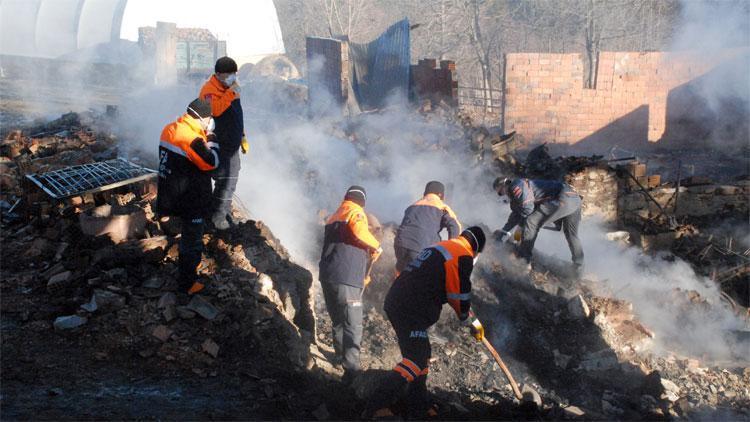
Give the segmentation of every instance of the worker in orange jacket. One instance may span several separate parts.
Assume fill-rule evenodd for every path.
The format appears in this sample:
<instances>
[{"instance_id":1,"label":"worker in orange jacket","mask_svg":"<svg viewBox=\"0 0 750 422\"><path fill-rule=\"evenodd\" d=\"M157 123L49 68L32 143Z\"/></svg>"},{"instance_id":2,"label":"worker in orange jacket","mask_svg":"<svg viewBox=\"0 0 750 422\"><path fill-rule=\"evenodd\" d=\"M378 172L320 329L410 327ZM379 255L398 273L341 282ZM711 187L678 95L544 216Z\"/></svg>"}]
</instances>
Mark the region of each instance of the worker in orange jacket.
<instances>
[{"instance_id":1,"label":"worker in orange jacket","mask_svg":"<svg viewBox=\"0 0 750 422\"><path fill-rule=\"evenodd\" d=\"M471 284L470 277L473 270L474 262L483 250L486 241L484 232L479 226L472 226L463 231L459 237L438 243L423 250L416 259L409 263L392 284L384 302L384 310L395 331L399 347L403 358L373 394L363 416L367 418L393 417L390 407L397 399L405 396L408 408L408 417L419 419L435 415L435 410L429 400L426 384L431 351L427 330L439 320L443 305L447 303L452 307L461 321L468 321L471 304ZM480 342L484 335L484 329L476 318L468 324L473 336Z\"/></svg>"},{"instance_id":2,"label":"worker in orange jacket","mask_svg":"<svg viewBox=\"0 0 750 422\"><path fill-rule=\"evenodd\" d=\"M323 250L319 264L319 276L327 309L332 321L334 344L337 355L341 357L345 372L343 380L348 385L360 371L360 346L362 335L362 294L367 282L367 268L382 252L379 241L369 232L367 216L364 211L366 200L366 190L359 186L351 186L347 191L339 209L326 221Z\"/></svg>"},{"instance_id":3,"label":"worker in orange jacket","mask_svg":"<svg viewBox=\"0 0 750 422\"><path fill-rule=\"evenodd\" d=\"M215 72L202 88L198 97L211 103L212 114L216 122L215 134L221 147L219 158L220 162L217 169L212 174L215 184L213 192L213 207L211 222L216 229L223 230L227 229L233 221L231 214L232 197L236 189L241 166L239 152L247 153L249 147L244 131L243 112L240 99L240 88L236 79L238 68L236 62L227 56L218 59L215 65Z\"/></svg>"},{"instance_id":4,"label":"worker in orange jacket","mask_svg":"<svg viewBox=\"0 0 750 422\"><path fill-rule=\"evenodd\" d=\"M159 148L159 161L157 211L160 215L180 217L182 226L179 247L179 272L178 281L181 289L192 295L203 289L204 285L197 281L197 267L200 263L203 246L204 219L211 211L211 178L209 172L215 169L219 163L219 146L213 133L213 123L210 104L200 99L196 99L189 104L186 113L175 121L165 126L162 132Z\"/></svg>"}]
</instances>

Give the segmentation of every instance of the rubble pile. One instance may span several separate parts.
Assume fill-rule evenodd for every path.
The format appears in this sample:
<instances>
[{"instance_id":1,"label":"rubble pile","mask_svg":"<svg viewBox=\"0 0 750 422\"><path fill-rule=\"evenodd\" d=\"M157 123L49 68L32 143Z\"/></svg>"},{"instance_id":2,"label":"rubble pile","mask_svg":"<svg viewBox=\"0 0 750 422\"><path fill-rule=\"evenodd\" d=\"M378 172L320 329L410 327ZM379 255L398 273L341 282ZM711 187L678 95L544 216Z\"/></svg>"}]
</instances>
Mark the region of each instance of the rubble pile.
<instances>
[{"instance_id":1,"label":"rubble pile","mask_svg":"<svg viewBox=\"0 0 750 422\"><path fill-rule=\"evenodd\" d=\"M108 116L91 113L68 113L55 120L45 123L38 123L22 129L10 130L6 127L0 135L4 138L0 147L0 204L5 222L12 209L15 218L23 210L28 210L31 205L39 200L38 193L26 185L25 176L29 174L42 173L65 167L110 159L117 157L116 138L107 132Z\"/></svg>"}]
</instances>

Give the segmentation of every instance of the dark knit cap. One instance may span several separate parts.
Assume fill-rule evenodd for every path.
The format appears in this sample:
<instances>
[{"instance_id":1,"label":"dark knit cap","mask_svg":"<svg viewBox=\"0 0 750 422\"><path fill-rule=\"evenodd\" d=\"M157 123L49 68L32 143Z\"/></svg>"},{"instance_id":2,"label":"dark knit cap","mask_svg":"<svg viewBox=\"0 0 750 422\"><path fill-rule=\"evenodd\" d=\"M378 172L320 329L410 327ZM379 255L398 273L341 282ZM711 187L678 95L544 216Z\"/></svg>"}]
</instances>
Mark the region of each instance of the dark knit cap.
<instances>
[{"instance_id":1,"label":"dark knit cap","mask_svg":"<svg viewBox=\"0 0 750 422\"><path fill-rule=\"evenodd\" d=\"M436 194L440 196L444 196L445 191L445 187L441 182L437 181L431 181L426 184L424 192L424 196L430 193Z\"/></svg>"},{"instance_id":2,"label":"dark knit cap","mask_svg":"<svg viewBox=\"0 0 750 422\"><path fill-rule=\"evenodd\" d=\"M210 103L201 99L197 98L188 105L187 111L192 117L201 118L211 117L212 113Z\"/></svg>"},{"instance_id":3,"label":"dark knit cap","mask_svg":"<svg viewBox=\"0 0 750 422\"><path fill-rule=\"evenodd\" d=\"M238 71L238 67L235 61L229 57L220 57L216 62L215 67L215 73L234 73Z\"/></svg>"},{"instance_id":4,"label":"dark knit cap","mask_svg":"<svg viewBox=\"0 0 750 422\"><path fill-rule=\"evenodd\" d=\"M493 185L493 189L497 191L497 189L501 186L505 185L509 185L512 183L512 179L505 177L498 177L494 180Z\"/></svg>"},{"instance_id":5,"label":"dark knit cap","mask_svg":"<svg viewBox=\"0 0 750 422\"><path fill-rule=\"evenodd\" d=\"M485 235L483 231L480 227L476 226L472 226L464 230L461 234L461 236L467 239L471 245L475 253L481 253L485 245L486 239Z\"/></svg>"},{"instance_id":6,"label":"dark knit cap","mask_svg":"<svg viewBox=\"0 0 750 422\"><path fill-rule=\"evenodd\" d=\"M366 192L364 188L360 186L354 185L349 187L345 195L344 199L349 200L356 203L364 208L366 201Z\"/></svg>"}]
</instances>

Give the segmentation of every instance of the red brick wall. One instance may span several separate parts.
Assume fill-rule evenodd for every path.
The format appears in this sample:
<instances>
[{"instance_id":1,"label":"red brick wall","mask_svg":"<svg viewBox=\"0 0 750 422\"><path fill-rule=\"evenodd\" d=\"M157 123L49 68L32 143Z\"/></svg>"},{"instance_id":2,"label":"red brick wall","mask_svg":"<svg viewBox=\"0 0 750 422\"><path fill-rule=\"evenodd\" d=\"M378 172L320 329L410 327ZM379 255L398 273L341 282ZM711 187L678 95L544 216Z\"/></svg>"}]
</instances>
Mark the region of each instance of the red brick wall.
<instances>
[{"instance_id":1,"label":"red brick wall","mask_svg":"<svg viewBox=\"0 0 750 422\"><path fill-rule=\"evenodd\" d=\"M584 89L584 65L581 54L556 54L518 53L506 55L505 104L505 132L516 131L529 140L572 144L588 138L608 127L618 127L617 136L633 136L646 137L650 141L658 141L664 134L666 126L667 96L672 89L704 75L723 61L747 53L747 49L722 51L711 57L702 54L657 52L644 53L634 52L602 52L600 56L595 89ZM630 129L627 123L628 116L640 116L644 127Z\"/></svg>"}]
</instances>

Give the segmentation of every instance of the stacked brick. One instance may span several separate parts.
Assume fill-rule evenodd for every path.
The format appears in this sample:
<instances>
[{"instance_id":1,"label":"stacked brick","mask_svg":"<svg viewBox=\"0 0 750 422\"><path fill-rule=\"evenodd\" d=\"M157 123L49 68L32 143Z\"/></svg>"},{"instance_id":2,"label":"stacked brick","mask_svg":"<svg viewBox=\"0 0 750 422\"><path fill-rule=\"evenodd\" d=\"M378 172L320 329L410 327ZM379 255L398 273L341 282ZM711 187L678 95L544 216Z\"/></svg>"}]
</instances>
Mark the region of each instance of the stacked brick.
<instances>
[{"instance_id":1,"label":"stacked brick","mask_svg":"<svg viewBox=\"0 0 750 422\"><path fill-rule=\"evenodd\" d=\"M591 166L577 172L565 175L565 181L575 189L583 198L582 214L585 216L596 216L606 223L615 224L618 220L618 179L615 171L605 165L599 166Z\"/></svg>"},{"instance_id":2,"label":"stacked brick","mask_svg":"<svg viewBox=\"0 0 750 422\"><path fill-rule=\"evenodd\" d=\"M505 94L505 132L515 131L533 141L575 143L590 136L599 130L643 107L648 114L648 141L658 141L664 133L666 126L667 96L672 89L700 77L722 62L742 54L747 54L748 49L737 49L718 52L712 57L690 53L640 52L602 52L599 57L596 85L593 89L584 88L584 64L580 54L559 54L515 53L506 55ZM641 132L628 134L626 130L625 136L643 136Z\"/></svg>"},{"instance_id":3,"label":"stacked brick","mask_svg":"<svg viewBox=\"0 0 750 422\"><path fill-rule=\"evenodd\" d=\"M411 70L412 86L414 94L421 100L430 100L434 102L444 101L451 105L457 105L457 96L458 84L455 73L456 69L455 62L445 60L440 62L440 66L437 68L437 60L433 59L420 59L417 65L412 65Z\"/></svg>"}]
</instances>

